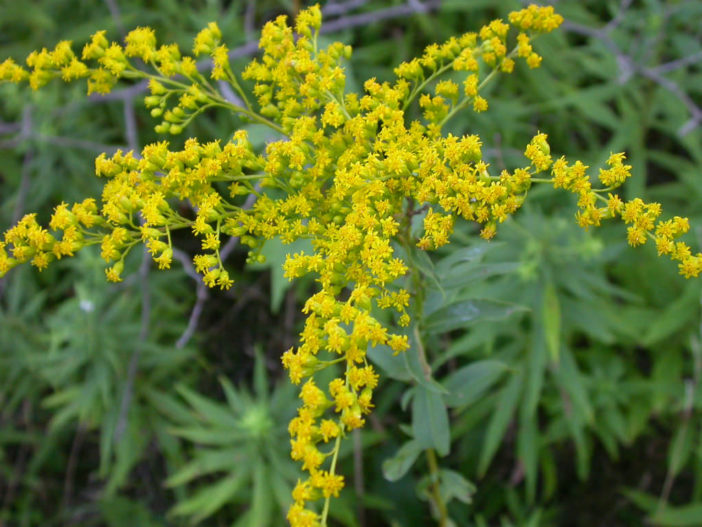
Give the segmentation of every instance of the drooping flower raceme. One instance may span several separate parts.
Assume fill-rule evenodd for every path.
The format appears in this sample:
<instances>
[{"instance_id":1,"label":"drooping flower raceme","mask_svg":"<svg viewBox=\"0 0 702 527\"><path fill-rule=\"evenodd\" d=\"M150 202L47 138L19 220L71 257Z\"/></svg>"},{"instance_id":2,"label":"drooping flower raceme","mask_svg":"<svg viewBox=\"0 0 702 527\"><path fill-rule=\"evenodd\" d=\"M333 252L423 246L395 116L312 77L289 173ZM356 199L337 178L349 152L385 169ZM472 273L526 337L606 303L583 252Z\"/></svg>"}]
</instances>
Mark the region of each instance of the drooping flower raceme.
<instances>
[{"instance_id":1,"label":"drooping flower raceme","mask_svg":"<svg viewBox=\"0 0 702 527\"><path fill-rule=\"evenodd\" d=\"M304 304L305 323L298 345L281 358L292 382L300 386L301 407L289 426L292 456L308 475L294 488L288 519L294 527L325 525L330 501L344 486L344 477L336 471L340 440L362 425L373 407L372 396L379 377L365 355L369 346L385 345L396 354L409 349L408 337L399 329L411 323L411 293L398 282L409 270L396 248L431 250L449 243L455 222L460 218L480 224L483 239L495 237L497 226L520 208L532 183L547 183L578 195L577 223L586 228L619 216L628 226L628 241L633 247L654 239L658 252L677 260L683 276L697 276L702 269L702 257L676 238L690 229L686 218L661 219L661 205L636 199L624 203L614 191L631 175L623 153L614 153L597 176L602 187L594 187L586 165L552 157L546 135L539 132L525 148L526 166L496 174L483 159L478 135L443 135L442 126L461 110L486 112L489 103L481 94L486 83L499 74L510 74L522 59L528 68L538 67L543 59L532 47L532 38L556 29L563 20L552 8L531 6L473 32L428 47L422 56L397 66L393 83L366 80L361 94L347 92L343 63L353 50L339 42L319 49L320 8L314 7L300 13L293 30L282 16L264 26L260 42L262 56L250 63L241 76L254 84L251 97L233 70L219 28L212 22L195 38L193 55L210 55L213 65L209 79L201 73L194 58L183 55L175 45L158 45L153 29L139 27L127 35L124 45L108 41L104 32L96 33L78 56L68 41L29 55L26 69L9 58L0 65L0 80L41 87L57 76L68 82L87 78L88 93L107 93L122 80L149 79L149 95L144 99L162 134L179 134L199 113L218 108L270 127L279 137L257 154L243 130L228 139L205 142L190 137L181 150L172 150L167 141L147 145L141 153L125 152L96 158L95 175L106 179L101 198L57 206L47 228L40 226L32 213L6 232L0 247L0 276L26 261L40 269L89 245L100 244L108 281L120 281L126 255L137 245L144 244L161 270L170 267L173 254L171 232L188 228L202 245L193 262L207 286L229 288L233 283L218 252L223 238L235 236L251 249L249 259L258 260L263 242L278 237L285 243L308 238L313 250L288 256L284 272L289 279L313 274L320 288ZM242 102L236 104L223 97L212 80L229 82ZM340 375L326 385L319 384L319 370L335 367ZM424 212L422 234L413 238L412 217ZM374 308L394 312L390 325L373 316ZM410 122L407 110L416 102L422 118ZM250 209L242 205L252 193L258 198ZM136 57L150 68L142 71L132 62ZM184 215L182 203L188 204L193 213Z\"/></svg>"}]
</instances>

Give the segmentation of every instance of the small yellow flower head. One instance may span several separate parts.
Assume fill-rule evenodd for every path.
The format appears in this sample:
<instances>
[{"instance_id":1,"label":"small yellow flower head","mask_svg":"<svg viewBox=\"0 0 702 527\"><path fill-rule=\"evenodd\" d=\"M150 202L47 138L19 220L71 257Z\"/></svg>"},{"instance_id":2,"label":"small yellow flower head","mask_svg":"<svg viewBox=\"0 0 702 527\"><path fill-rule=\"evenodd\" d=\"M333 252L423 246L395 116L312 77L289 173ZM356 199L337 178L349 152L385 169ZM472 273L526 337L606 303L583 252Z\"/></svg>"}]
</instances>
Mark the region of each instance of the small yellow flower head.
<instances>
[{"instance_id":1,"label":"small yellow flower head","mask_svg":"<svg viewBox=\"0 0 702 527\"><path fill-rule=\"evenodd\" d=\"M306 407L315 412L328 406L329 402L326 397L323 391L316 386L313 379L309 379L303 386L300 393L300 397Z\"/></svg>"},{"instance_id":2,"label":"small yellow flower head","mask_svg":"<svg viewBox=\"0 0 702 527\"><path fill-rule=\"evenodd\" d=\"M315 487L321 490L325 498L328 498L332 496L337 497L344 486L344 477L341 475L333 474L327 471L321 471L312 475L311 480L311 484Z\"/></svg>"},{"instance_id":3,"label":"small yellow flower head","mask_svg":"<svg viewBox=\"0 0 702 527\"><path fill-rule=\"evenodd\" d=\"M148 63L153 59L157 43L155 33L153 29L149 27L138 27L126 34L125 41L125 54L129 57L138 57Z\"/></svg>"},{"instance_id":4,"label":"small yellow flower head","mask_svg":"<svg viewBox=\"0 0 702 527\"><path fill-rule=\"evenodd\" d=\"M488 40L494 37L501 39L505 38L509 29L509 25L505 23L500 19L497 19L492 21L488 24L482 27L479 32L479 35L482 40Z\"/></svg>"},{"instance_id":5,"label":"small yellow flower head","mask_svg":"<svg viewBox=\"0 0 702 527\"><path fill-rule=\"evenodd\" d=\"M635 225L628 227L627 232L627 240L630 245L634 247L644 244L647 240L646 235L646 231Z\"/></svg>"},{"instance_id":6,"label":"small yellow flower head","mask_svg":"<svg viewBox=\"0 0 702 527\"><path fill-rule=\"evenodd\" d=\"M50 221L50 228L53 230L65 230L69 226L75 224L76 218L70 211L66 203L62 203L56 207Z\"/></svg>"},{"instance_id":7,"label":"small yellow flower head","mask_svg":"<svg viewBox=\"0 0 702 527\"><path fill-rule=\"evenodd\" d=\"M424 227L425 231L423 236L417 244L417 246L423 249L436 248L440 247L448 243L449 238L453 231L454 217L451 215L445 215L435 212L431 207L424 219Z\"/></svg>"},{"instance_id":8,"label":"small yellow flower head","mask_svg":"<svg viewBox=\"0 0 702 527\"><path fill-rule=\"evenodd\" d=\"M89 198L80 203L74 204L71 211L73 216L77 219L79 223L88 228L92 227L103 220L99 215L95 199Z\"/></svg>"},{"instance_id":9,"label":"small yellow flower head","mask_svg":"<svg viewBox=\"0 0 702 527\"><path fill-rule=\"evenodd\" d=\"M311 500L314 492L309 481L302 481L298 480L296 485L292 492L292 496L295 503L303 504L306 502Z\"/></svg>"},{"instance_id":10,"label":"small yellow flower head","mask_svg":"<svg viewBox=\"0 0 702 527\"><path fill-rule=\"evenodd\" d=\"M397 66L394 70L395 75L400 78L410 80L416 80L421 78L423 74L423 69L418 59L416 58L408 62L404 62Z\"/></svg>"},{"instance_id":11,"label":"small yellow flower head","mask_svg":"<svg viewBox=\"0 0 702 527\"><path fill-rule=\"evenodd\" d=\"M29 73L23 68L15 63L14 59L8 58L0 64L0 81L6 81L18 83L28 79Z\"/></svg>"},{"instance_id":12,"label":"small yellow flower head","mask_svg":"<svg viewBox=\"0 0 702 527\"><path fill-rule=\"evenodd\" d=\"M616 215L621 214L624 205L621 199L616 195L608 194L607 208L611 216L613 217Z\"/></svg>"},{"instance_id":13,"label":"small yellow flower head","mask_svg":"<svg viewBox=\"0 0 702 527\"><path fill-rule=\"evenodd\" d=\"M624 153L619 153L615 154L611 154L607 162L610 168L608 169L600 169L599 176L600 181L607 187L619 187L630 175L631 165L626 165L622 163L626 158Z\"/></svg>"},{"instance_id":14,"label":"small yellow flower head","mask_svg":"<svg viewBox=\"0 0 702 527\"><path fill-rule=\"evenodd\" d=\"M159 269L163 270L164 269L169 269L171 265L172 261L173 252L171 248L167 246L162 252L159 256L155 257L154 260L157 264ZM220 281L223 279L220 275Z\"/></svg>"},{"instance_id":15,"label":"small yellow flower head","mask_svg":"<svg viewBox=\"0 0 702 527\"><path fill-rule=\"evenodd\" d=\"M552 31L560 26L563 21L563 17L555 12L552 6L547 6L543 7L531 4L526 8L509 14L509 20L514 26L523 30L529 30L541 33L546 33Z\"/></svg>"},{"instance_id":16,"label":"small yellow flower head","mask_svg":"<svg viewBox=\"0 0 702 527\"><path fill-rule=\"evenodd\" d=\"M110 47L105 50L105 54L99 59L100 64L116 77L119 77L126 68L129 63L122 47L115 43L113 43Z\"/></svg>"},{"instance_id":17,"label":"small yellow flower head","mask_svg":"<svg viewBox=\"0 0 702 527\"><path fill-rule=\"evenodd\" d=\"M464 82L464 94L469 97L473 97L477 95L478 91L478 87L479 79L476 74L472 74L467 76Z\"/></svg>"},{"instance_id":18,"label":"small yellow flower head","mask_svg":"<svg viewBox=\"0 0 702 527\"><path fill-rule=\"evenodd\" d=\"M624 222L628 224L633 223L643 214L645 205L643 201L639 197L629 201L625 205L622 214L622 218Z\"/></svg>"},{"instance_id":19,"label":"small yellow flower head","mask_svg":"<svg viewBox=\"0 0 702 527\"><path fill-rule=\"evenodd\" d=\"M486 240L490 240L491 239L495 236L497 231L496 226L494 223L489 223L482 229L480 233L480 237Z\"/></svg>"},{"instance_id":20,"label":"small yellow flower head","mask_svg":"<svg viewBox=\"0 0 702 527\"><path fill-rule=\"evenodd\" d=\"M194 41L193 53L196 57L202 54L211 54L220 41L222 36L221 32L216 22L210 22L207 27L199 32Z\"/></svg>"},{"instance_id":21,"label":"small yellow flower head","mask_svg":"<svg viewBox=\"0 0 702 527\"><path fill-rule=\"evenodd\" d=\"M500 70L505 73L512 73L514 69L515 63L513 59L509 58L504 58L500 65Z\"/></svg>"},{"instance_id":22,"label":"small yellow flower head","mask_svg":"<svg viewBox=\"0 0 702 527\"><path fill-rule=\"evenodd\" d=\"M446 102L443 97L439 96L433 97L429 94L423 94L420 98L419 102L420 106L423 110L423 114L426 119L431 122L438 123L448 114L449 106Z\"/></svg>"},{"instance_id":23,"label":"small yellow flower head","mask_svg":"<svg viewBox=\"0 0 702 527\"><path fill-rule=\"evenodd\" d=\"M227 290L231 288L234 282L230 277L229 273L224 269L220 269L219 275L216 282L217 286L219 286L221 290ZM170 266L170 259L169 264Z\"/></svg>"},{"instance_id":24,"label":"small yellow flower head","mask_svg":"<svg viewBox=\"0 0 702 527\"><path fill-rule=\"evenodd\" d=\"M405 351L410 348L408 337L407 335L392 335L388 342L388 346L392 349L394 356L401 352Z\"/></svg>"},{"instance_id":25,"label":"small yellow flower head","mask_svg":"<svg viewBox=\"0 0 702 527\"><path fill-rule=\"evenodd\" d=\"M211 73L211 77L216 80L222 80L227 78L227 73L230 68L228 54L228 48L224 45L219 45L212 51L213 65L214 65Z\"/></svg>"},{"instance_id":26,"label":"small yellow flower head","mask_svg":"<svg viewBox=\"0 0 702 527\"><path fill-rule=\"evenodd\" d=\"M533 50L531 45L529 36L525 33L519 33L517 37L517 41L518 43L517 47L518 57L525 58L529 57Z\"/></svg>"},{"instance_id":27,"label":"small yellow flower head","mask_svg":"<svg viewBox=\"0 0 702 527\"><path fill-rule=\"evenodd\" d=\"M334 421L329 419L323 419L320 424L320 432L325 443L339 436L340 432L340 428L338 424Z\"/></svg>"},{"instance_id":28,"label":"small yellow flower head","mask_svg":"<svg viewBox=\"0 0 702 527\"><path fill-rule=\"evenodd\" d=\"M680 274L687 278L697 277L702 271L702 255L699 254L695 256L691 255L683 259L679 266Z\"/></svg>"},{"instance_id":29,"label":"small yellow flower head","mask_svg":"<svg viewBox=\"0 0 702 527\"><path fill-rule=\"evenodd\" d=\"M473 105L473 110L479 113L480 112L486 111L488 108L488 104L487 100L480 96L476 96L474 100Z\"/></svg>"},{"instance_id":30,"label":"small yellow flower head","mask_svg":"<svg viewBox=\"0 0 702 527\"><path fill-rule=\"evenodd\" d=\"M534 52L530 53L526 60L527 64L531 69L538 68L541 64L542 60L541 56Z\"/></svg>"},{"instance_id":31,"label":"small yellow flower head","mask_svg":"<svg viewBox=\"0 0 702 527\"><path fill-rule=\"evenodd\" d=\"M57 69L62 67L68 65L75 56L71 47L71 41L61 41L56 45L54 49L51 53L51 58L52 66Z\"/></svg>"},{"instance_id":32,"label":"small yellow flower head","mask_svg":"<svg viewBox=\"0 0 702 527\"><path fill-rule=\"evenodd\" d=\"M538 172L546 170L552 165L552 159L550 155L550 147L547 141L547 135L542 133L538 133L527 146L524 154L531 162Z\"/></svg>"},{"instance_id":33,"label":"small yellow flower head","mask_svg":"<svg viewBox=\"0 0 702 527\"><path fill-rule=\"evenodd\" d=\"M89 69L84 63L73 57L69 65L65 66L61 69L62 78L65 82L69 82L77 79L87 77L89 74Z\"/></svg>"},{"instance_id":34,"label":"small yellow flower head","mask_svg":"<svg viewBox=\"0 0 702 527\"><path fill-rule=\"evenodd\" d=\"M121 274L124 268L124 264L122 260L120 260L111 267L110 267L105 270L106 274L107 280L111 282L122 282Z\"/></svg>"},{"instance_id":35,"label":"small yellow flower head","mask_svg":"<svg viewBox=\"0 0 702 527\"><path fill-rule=\"evenodd\" d=\"M31 265L42 271L47 268L49 264L54 257L53 254L45 252L37 252L34 256L31 261Z\"/></svg>"},{"instance_id":36,"label":"small yellow flower head","mask_svg":"<svg viewBox=\"0 0 702 527\"><path fill-rule=\"evenodd\" d=\"M477 52L474 46L467 47L457 56L452 65L454 70L459 71L468 71L475 72L479 70L479 64L475 56Z\"/></svg>"},{"instance_id":37,"label":"small yellow flower head","mask_svg":"<svg viewBox=\"0 0 702 527\"><path fill-rule=\"evenodd\" d=\"M671 238L664 236L655 236L655 242L656 246L658 255L665 255L670 254L673 252L675 245Z\"/></svg>"},{"instance_id":38,"label":"small yellow flower head","mask_svg":"<svg viewBox=\"0 0 702 527\"><path fill-rule=\"evenodd\" d=\"M107 31L101 30L92 35L91 40L88 44L85 45L82 51L82 60L96 60L102 57L105 51L109 46L109 42L105 36L106 32Z\"/></svg>"},{"instance_id":39,"label":"small yellow flower head","mask_svg":"<svg viewBox=\"0 0 702 527\"><path fill-rule=\"evenodd\" d=\"M105 94L109 93L116 83L118 79L107 70L102 68L98 68L91 71L88 81L88 95L93 94L91 93Z\"/></svg>"},{"instance_id":40,"label":"small yellow flower head","mask_svg":"<svg viewBox=\"0 0 702 527\"><path fill-rule=\"evenodd\" d=\"M341 421L348 430L352 430L357 428L361 428L365 424L365 420L362 416L362 411L359 405L357 403L354 407L345 409L342 412L341 417Z\"/></svg>"},{"instance_id":41,"label":"small yellow flower head","mask_svg":"<svg viewBox=\"0 0 702 527\"><path fill-rule=\"evenodd\" d=\"M298 503L294 503L290 508L286 517L291 527L320 527L320 519L318 514L313 511L304 508L304 506Z\"/></svg>"},{"instance_id":42,"label":"small yellow flower head","mask_svg":"<svg viewBox=\"0 0 702 527\"><path fill-rule=\"evenodd\" d=\"M318 31L321 26L322 18L321 10L318 4L316 4L298 13L296 21L295 31L300 35L311 39L313 31Z\"/></svg>"},{"instance_id":43,"label":"small yellow flower head","mask_svg":"<svg viewBox=\"0 0 702 527\"><path fill-rule=\"evenodd\" d=\"M672 225L674 236L680 235L688 232L690 228L689 219L677 216L675 216L672 221Z\"/></svg>"},{"instance_id":44,"label":"small yellow flower head","mask_svg":"<svg viewBox=\"0 0 702 527\"><path fill-rule=\"evenodd\" d=\"M454 82L450 80L444 80L437 83L435 90L436 94L440 96L450 100L455 103L457 101L459 93L459 86Z\"/></svg>"}]
</instances>

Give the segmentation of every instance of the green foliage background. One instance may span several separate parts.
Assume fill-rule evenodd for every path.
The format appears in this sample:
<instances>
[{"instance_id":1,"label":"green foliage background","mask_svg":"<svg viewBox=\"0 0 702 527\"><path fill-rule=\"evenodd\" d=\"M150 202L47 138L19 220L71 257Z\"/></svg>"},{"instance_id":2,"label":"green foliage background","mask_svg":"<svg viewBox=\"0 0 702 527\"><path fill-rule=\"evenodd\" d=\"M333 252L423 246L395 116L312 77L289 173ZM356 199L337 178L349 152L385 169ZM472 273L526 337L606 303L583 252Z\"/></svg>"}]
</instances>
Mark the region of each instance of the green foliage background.
<instances>
[{"instance_id":1,"label":"green foliage background","mask_svg":"<svg viewBox=\"0 0 702 527\"><path fill-rule=\"evenodd\" d=\"M377 348L370 354L384 377L370 424L345 445L340 458L349 486L332 508L335 522L349 527L431 525L423 447L436 447L450 513L457 526L702 525L702 432L700 380L702 355L699 281L684 281L669 261L656 259L654 248L628 249L621 225L584 233L572 222L570 197L541 187L533 190L529 206L505 224L493 243L478 242L472 225L458 226L453 245L418 262L429 286L424 316L433 335L427 343L437 384L424 383L411 356L390 358ZM289 247L268 243L266 264L246 266L243 249L234 250L227 264L238 283L229 293L202 292L183 266L159 273L134 254L131 277L118 285L106 284L98 253L89 250L42 273L18 268L0 282L0 525L180 526L195 523L259 527L281 525L298 469L289 461L286 425L297 404L279 363L280 353L295 343L300 324L299 304L315 286L305 281L289 287L279 269ZM490 111L478 115L468 112L453 121L454 134L480 133L493 167L513 167L521 162L521 149L538 129L548 134L552 150L600 167L611 152L626 151L634 170L623 193L661 202L666 210L691 217L693 246L702 238L702 111L694 102L702 100L702 3L694 1L558 1L566 26L535 44L545 60L541 69L517 72L490 86ZM95 155L156 140L151 119L136 100L85 98L82 87L54 84L37 93L13 86L0 86L0 224L4 229L26 212L37 210L44 221L57 203L99 195L99 181L91 175ZM230 48L253 41L264 21L301 7L291 1L137 0L95 2L36 0L31 3L0 1L0 57L24 57L32 50L68 38L80 44L100 28L114 40L136 25L152 25L160 40L190 48L192 36L209 21L217 20ZM349 66L350 89L358 89L366 78L391 79L393 65L418 54L424 46L475 28L520 6L519 2L444 0L434 10L353 26L350 16L392 9L405 13L414 3L346 1L328 5L326 9L355 8L338 17L346 27L326 36L355 46ZM227 138L234 124L228 115L210 114L189 127L184 136ZM198 295L208 294L192 338L188 326ZM265 132L249 124L249 134L260 147L266 143ZM187 261L188 239L178 240Z\"/></svg>"}]
</instances>

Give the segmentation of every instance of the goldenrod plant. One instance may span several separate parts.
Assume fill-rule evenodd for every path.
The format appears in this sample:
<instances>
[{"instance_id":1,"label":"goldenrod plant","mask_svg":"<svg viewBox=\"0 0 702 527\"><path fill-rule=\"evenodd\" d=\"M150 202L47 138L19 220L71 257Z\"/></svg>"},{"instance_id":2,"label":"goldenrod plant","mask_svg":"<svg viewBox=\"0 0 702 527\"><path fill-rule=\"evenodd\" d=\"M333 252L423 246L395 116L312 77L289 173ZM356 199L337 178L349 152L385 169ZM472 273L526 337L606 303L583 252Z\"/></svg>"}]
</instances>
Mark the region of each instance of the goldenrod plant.
<instances>
[{"instance_id":1,"label":"goldenrod plant","mask_svg":"<svg viewBox=\"0 0 702 527\"><path fill-rule=\"evenodd\" d=\"M524 167L497 171L483 159L483 140L477 135L456 136L445 132L446 124L461 113L490 111L484 87L519 68L538 69L543 59L534 40L557 29L564 19L551 8L531 5L473 31L427 47L421 56L396 66L394 82L364 81L361 94L347 90L344 62L351 57L352 47L337 42L320 46L321 10L316 5L299 13L292 27L284 15L264 25L259 45L262 55L239 73L232 68L222 33L213 21L195 37L191 57L172 44L159 45L154 30L141 26L127 34L123 44L108 41L105 31L96 32L79 53L67 41L29 54L25 67L8 58L0 66L1 81L28 84L36 91L57 78L67 82L87 80L87 93L107 94L125 82L147 80L150 94L143 99L161 135L187 134L188 126L202 112L223 111L269 128L276 137L257 152L243 128L212 142L189 137L181 150L172 148L167 140L150 144L141 150L98 155L94 174L105 180L101 197L57 205L46 228L30 213L7 231L0 246L0 277L26 261L40 270L91 245L100 245L107 281L122 282L126 255L143 244L160 270L170 268L174 258L173 232L189 230L202 247L192 261L206 286L228 290L234 282L219 252L224 240L236 236L249 250L248 262L262 262L265 242L278 238L284 245L307 239L310 249L288 255L283 266L287 279L313 276L318 288L304 303L305 324L296 346L282 353L281 360L302 402L288 426L290 455L306 474L295 484L287 518L292 527L328 526L331 503L347 484L338 463L342 443L365 424L374 407L373 393L380 379L372 362L386 363L409 353L420 375L412 378L413 440L405 446L410 465L423 450L431 473L426 488L440 526L450 525L446 505L458 483L465 499L471 486L455 472L439 468L437 458L450 452L445 388L433 379L424 344L428 335L457 329L456 321L430 309L424 253L449 244L458 221L477 224L481 239L499 238L498 227L521 208L534 185L558 187L577 196L576 223L587 229L618 218L628 226L627 242L634 247L653 241L659 255L668 255L687 279L702 272L702 256L678 238L691 228L687 217L664 217L659 203L622 199L616 190L632 175L624 153L614 151L596 173L583 163L552 154L546 133L537 133L524 148ZM177 510L202 518L195 501ZM519 306L490 305L502 317ZM204 74L197 57L212 59L211 72ZM518 397L518 383L504 395L507 401ZM558 342L548 342L554 359L558 361ZM197 407L200 400L183 390L184 397ZM455 262L445 261L443 270L449 274ZM170 481L174 486L185 481L176 475ZM545 305L554 304L551 289ZM228 96L219 86L229 85Z\"/></svg>"}]
</instances>

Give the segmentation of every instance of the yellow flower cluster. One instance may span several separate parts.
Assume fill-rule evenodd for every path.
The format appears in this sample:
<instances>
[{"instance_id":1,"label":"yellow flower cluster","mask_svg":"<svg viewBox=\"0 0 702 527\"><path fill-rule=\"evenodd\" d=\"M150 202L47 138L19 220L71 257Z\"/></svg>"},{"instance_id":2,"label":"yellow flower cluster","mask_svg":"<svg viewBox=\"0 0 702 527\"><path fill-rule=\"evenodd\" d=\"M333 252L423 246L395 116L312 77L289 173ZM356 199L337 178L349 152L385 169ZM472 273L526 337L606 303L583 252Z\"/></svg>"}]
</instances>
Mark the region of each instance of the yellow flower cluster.
<instances>
[{"instance_id":1,"label":"yellow flower cluster","mask_svg":"<svg viewBox=\"0 0 702 527\"><path fill-rule=\"evenodd\" d=\"M602 220L619 216L628 225L627 234L628 243L634 247L645 244L649 238L654 240L659 255L668 255L674 260L679 262L680 273L687 278L696 277L702 272L702 253L693 254L689 246L684 242L674 240L690 230L688 218L675 217L668 220L659 220L662 211L660 203L646 203L638 197L625 203L617 195L610 192L624 183L631 175L631 166L624 164L626 158L624 153L612 153L607 161L608 168L599 170L598 180L606 187L596 189L592 188L591 179L587 172L589 167L577 161L570 166L564 157L553 162L545 134L537 134L526 148L525 155L531 162L536 173L551 169L552 178L550 182L557 188L563 188L578 195L578 211L575 218L581 227L599 226Z\"/></svg>"},{"instance_id":2,"label":"yellow flower cluster","mask_svg":"<svg viewBox=\"0 0 702 527\"><path fill-rule=\"evenodd\" d=\"M408 251L433 249L448 243L457 217L481 224L481 236L488 239L496 234L497 225L520 208L532 183L547 182L579 195L577 220L584 228L619 214L629 226L629 242L636 246L652 236L660 252L679 260L683 275L697 276L701 259L675 238L690 228L684 218L657 222L661 207L636 200L625 204L610 192L631 174L623 154L613 154L599 178L606 188L593 190L584 164L552 159L545 134L537 134L524 151L530 165L493 176L482 158L480 137L443 135L441 127L463 107L485 112L489 105L481 93L485 84L499 73L512 73L518 56L530 67L538 67L543 59L533 50L531 38L559 27L563 19L549 7L530 6L509 16L509 23L497 19L479 30L428 47L422 56L397 66L395 82L365 81L362 94L347 93L343 63L352 49L339 43L319 49L320 8L316 6L300 13L293 31L282 16L264 26L260 42L262 57L249 63L242 77L254 82L255 110L231 69L220 31L213 22L196 37L193 52L213 57L212 79L228 81L240 95L244 107L227 102L198 70L192 57L183 57L175 45L157 46L155 34L150 28L138 28L127 35L124 46L109 42L101 31L83 48L82 61L75 57L68 42L29 56L29 72L9 59L0 65L0 79L40 86L56 75L64 79L87 78L89 92L108 92L120 78L149 78L150 95L144 100L162 133L179 133L195 116L210 107L223 107L244 118L268 125L283 137L267 144L262 155L256 155L244 132L236 132L230 141L204 143L188 138L182 150L170 151L167 141L146 146L140 155L130 152L96 158L96 175L106 178L100 206L93 200L57 207L49 226L60 239L38 225L33 214L8 231L0 248L0 275L28 259L41 270L53 259L72 254L85 245L100 243L109 280L120 281L125 255L140 242L146 246L160 268L169 268L173 253L171 230L187 228L200 240L202 249L193 262L207 285L228 288L233 283L218 253L223 236L239 236L255 260L264 241L278 237L286 244L302 238L311 240L312 252L289 255L283 267L288 279L313 274L320 288L304 305L305 321L298 346L283 353L282 361L293 383L301 385L299 414L290 422L291 454L308 474L296 485L288 518L293 527L325 526L330 499L341 492L345 479L336 472L340 440L361 425L373 407L372 395L379 378L365 355L369 346L385 345L396 354L410 349L409 339L399 328L410 324L411 293L395 284L409 272L407 262L397 255L398 244ZM333 367L338 376L326 385L318 385L318 371ZM409 122L406 110L416 103L422 111L422 119ZM149 74L134 67L128 59L137 57L156 71ZM381 323L377 310L393 310L395 323ZM513 26L518 32L514 49L508 50L508 35ZM415 233L413 218L424 213L422 233ZM244 198L254 193L257 199L251 208L243 207ZM536 177L550 168L553 178ZM440 78L451 71L453 80Z\"/></svg>"},{"instance_id":3,"label":"yellow flower cluster","mask_svg":"<svg viewBox=\"0 0 702 527\"><path fill-rule=\"evenodd\" d=\"M196 36L193 48L194 55L209 54L213 60L214 66L210 78L229 82L242 98L246 107L240 107L226 100L199 71L193 57L183 55L176 44L158 45L154 30L150 28L139 27L127 33L124 46L107 39L105 30L97 32L83 48L80 58L74 53L71 41L62 41L51 51L44 49L32 52L26 59L28 70L17 64L10 57L0 64L0 81L19 82L28 81L32 89L38 89L57 76L67 82L83 78L87 79L88 93L108 94L120 79L149 78L150 96L145 99L147 107L152 108L151 116L163 119L156 127L156 132L179 134L193 118L210 108L220 107L235 111L252 119L271 124L263 117L252 112L247 98L231 68L226 46L219 44L221 33L216 23L212 22ZM136 57L155 70L156 75L143 71L129 61Z\"/></svg>"},{"instance_id":4,"label":"yellow flower cluster","mask_svg":"<svg viewBox=\"0 0 702 527\"><path fill-rule=\"evenodd\" d=\"M40 270L45 269L54 259L60 259L64 256L71 256L85 245L96 239L95 234L90 230L104 225L104 219L100 216L94 199L89 198L80 203L73 204L70 208L64 203L56 207L50 222L50 228L55 231L63 231L60 239L54 236L37 223L35 213L25 215L15 226L5 232L4 241L0 243L0 277L16 266L29 261ZM5 248L10 250L9 256Z\"/></svg>"}]
</instances>

